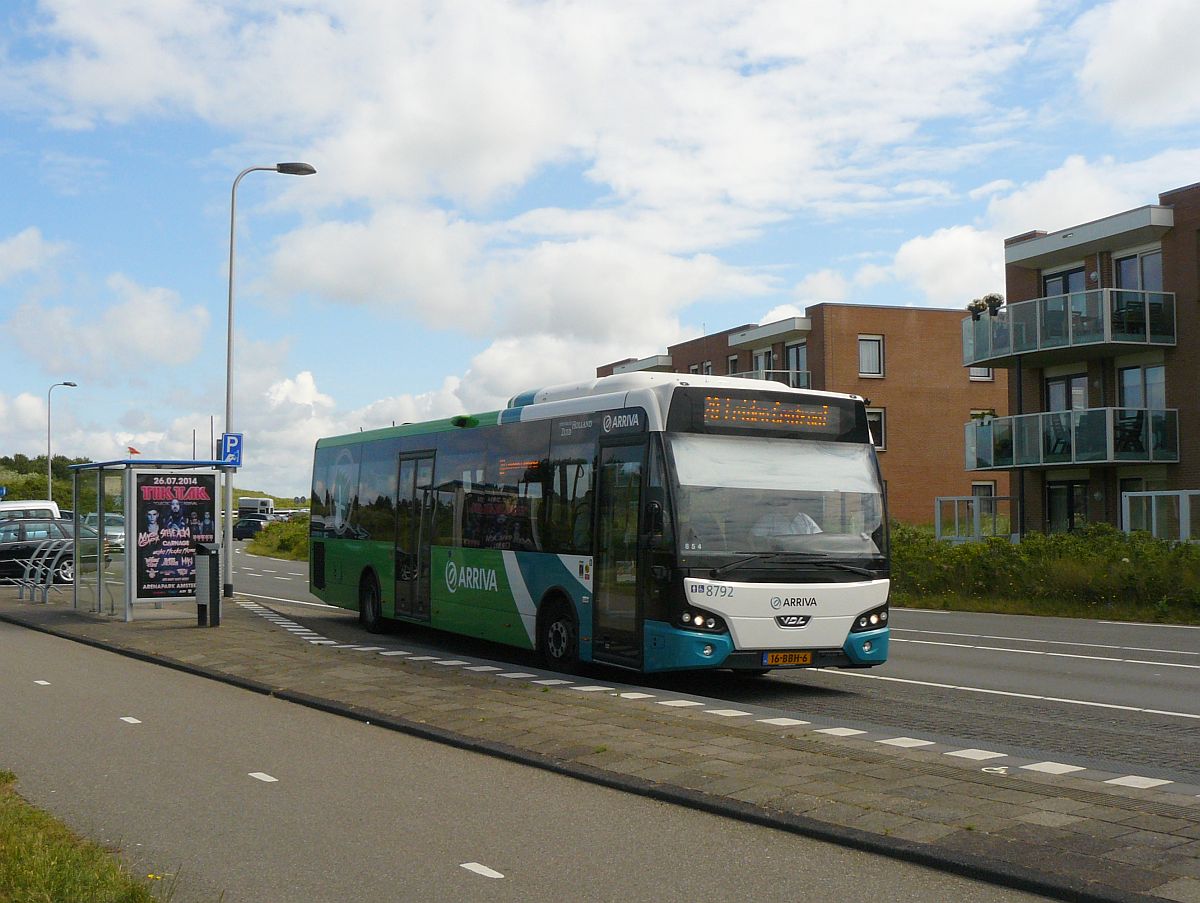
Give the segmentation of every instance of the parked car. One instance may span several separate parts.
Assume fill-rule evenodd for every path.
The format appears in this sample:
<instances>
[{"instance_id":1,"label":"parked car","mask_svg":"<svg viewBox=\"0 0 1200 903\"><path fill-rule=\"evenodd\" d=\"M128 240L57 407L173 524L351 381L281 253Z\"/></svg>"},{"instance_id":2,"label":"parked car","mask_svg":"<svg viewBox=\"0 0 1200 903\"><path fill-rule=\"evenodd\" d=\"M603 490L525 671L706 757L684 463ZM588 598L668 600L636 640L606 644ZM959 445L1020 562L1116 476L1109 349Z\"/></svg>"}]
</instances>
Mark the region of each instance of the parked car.
<instances>
[{"instance_id":1,"label":"parked car","mask_svg":"<svg viewBox=\"0 0 1200 903\"><path fill-rule=\"evenodd\" d=\"M244 515L234 523L232 533L235 540L251 539L265 528L268 521L266 515Z\"/></svg>"},{"instance_id":2,"label":"parked car","mask_svg":"<svg viewBox=\"0 0 1200 903\"><path fill-rule=\"evenodd\" d=\"M13 518L61 518L60 509L54 501L48 500L0 500L0 518L6 519Z\"/></svg>"},{"instance_id":3,"label":"parked car","mask_svg":"<svg viewBox=\"0 0 1200 903\"><path fill-rule=\"evenodd\" d=\"M106 544L115 548L123 548L125 541L125 519L123 515L112 513L104 513L104 533ZM99 514L91 513L84 517L84 524L94 529L98 529L99 521Z\"/></svg>"},{"instance_id":4,"label":"parked car","mask_svg":"<svg viewBox=\"0 0 1200 903\"><path fill-rule=\"evenodd\" d=\"M21 518L0 520L0 579L23 577L25 563L46 540L73 539L75 535L73 521L61 519ZM73 582L74 574L73 556L64 556L55 569L54 580L59 583ZM85 540L92 540L90 550L86 546L80 550L85 559L90 558L93 564L97 554L95 550L99 537L97 531L82 525L80 536Z\"/></svg>"}]
</instances>

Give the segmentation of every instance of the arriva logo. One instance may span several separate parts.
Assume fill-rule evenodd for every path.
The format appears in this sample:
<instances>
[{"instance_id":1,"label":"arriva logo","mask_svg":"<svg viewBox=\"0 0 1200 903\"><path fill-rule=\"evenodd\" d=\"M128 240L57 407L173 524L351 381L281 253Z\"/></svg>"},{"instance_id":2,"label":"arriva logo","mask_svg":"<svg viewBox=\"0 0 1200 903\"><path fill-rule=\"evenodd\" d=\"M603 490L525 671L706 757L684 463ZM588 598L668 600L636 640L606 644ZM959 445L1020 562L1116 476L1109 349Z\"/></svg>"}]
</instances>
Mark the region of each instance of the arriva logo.
<instances>
[{"instance_id":1,"label":"arriva logo","mask_svg":"<svg viewBox=\"0 0 1200 903\"><path fill-rule=\"evenodd\" d=\"M453 594L460 588L494 592L498 592L498 583L496 571L490 568L459 566L452 560L448 560L445 569L445 580L448 591Z\"/></svg>"},{"instance_id":2,"label":"arriva logo","mask_svg":"<svg viewBox=\"0 0 1200 903\"><path fill-rule=\"evenodd\" d=\"M639 414L633 414L605 415L602 422L603 431L607 433L615 429L636 428L640 427L640 423Z\"/></svg>"}]
</instances>

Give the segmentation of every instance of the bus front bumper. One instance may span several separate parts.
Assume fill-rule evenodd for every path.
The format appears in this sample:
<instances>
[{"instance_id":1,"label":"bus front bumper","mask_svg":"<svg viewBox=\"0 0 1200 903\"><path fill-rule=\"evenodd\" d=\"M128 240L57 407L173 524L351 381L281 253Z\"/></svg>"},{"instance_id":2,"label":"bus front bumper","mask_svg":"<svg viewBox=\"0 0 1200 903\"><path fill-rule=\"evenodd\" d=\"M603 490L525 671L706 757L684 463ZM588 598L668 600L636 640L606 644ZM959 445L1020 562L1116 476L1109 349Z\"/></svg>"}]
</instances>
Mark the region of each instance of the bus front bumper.
<instances>
[{"instance_id":1,"label":"bus front bumper","mask_svg":"<svg viewBox=\"0 0 1200 903\"><path fill-rule=\"evenodd\" d=\"M884 663L888 656L889 628L850 634L841 649L810 649L812 661L805 665L768 665L764 663L764 654L775 650L757 650L735 651L732 640L728 634L713 634L695 631L683 631L661 622L646 621L644 636L644 671L656 671L713 668L729 668L737 670L760 670L771 667L813 667L864 668Z\"/></svg>"}]
</instances>

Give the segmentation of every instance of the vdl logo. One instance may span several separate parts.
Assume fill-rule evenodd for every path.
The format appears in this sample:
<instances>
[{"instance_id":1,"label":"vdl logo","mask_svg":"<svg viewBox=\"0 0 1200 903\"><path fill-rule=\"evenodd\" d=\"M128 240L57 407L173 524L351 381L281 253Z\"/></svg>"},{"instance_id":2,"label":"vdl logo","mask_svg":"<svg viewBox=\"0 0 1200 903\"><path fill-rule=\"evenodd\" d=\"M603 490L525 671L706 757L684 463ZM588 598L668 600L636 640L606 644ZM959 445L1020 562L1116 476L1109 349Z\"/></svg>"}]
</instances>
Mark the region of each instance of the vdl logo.
<instances>
[{"instance_id":1,"label":"vdl logo","mask_svg":"<svg viewBox=\"0 0 1200 903\"><path fill-rule=\"evenodd\" d=\"M496 571L490 568L459 566L452 560L447 560L444 576L447 588L450 593L456 593L459 588L494 592L498 592L498 581Z\"/></svg>"}]
</instances>

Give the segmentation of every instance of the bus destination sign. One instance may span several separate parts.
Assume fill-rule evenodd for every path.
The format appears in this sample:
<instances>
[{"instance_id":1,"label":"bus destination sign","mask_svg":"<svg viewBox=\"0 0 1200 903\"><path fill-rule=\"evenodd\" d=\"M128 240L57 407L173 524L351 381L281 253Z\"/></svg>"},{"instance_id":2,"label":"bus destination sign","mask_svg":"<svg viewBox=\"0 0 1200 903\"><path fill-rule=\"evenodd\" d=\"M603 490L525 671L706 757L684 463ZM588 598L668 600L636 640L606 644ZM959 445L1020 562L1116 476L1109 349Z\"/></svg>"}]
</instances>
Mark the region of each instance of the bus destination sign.
<instances>
[{"instance_id":1,"label":"bus destination sign","mask_svg":"<svg viewBox=\"0 0 1200 903\"><path fill-rule=\"evenodd\" d=\"M840 432L840 412L826 404L801 403L758 397L741 397L729 395L705 395L702 424L712 427L727 427L777 429L781 431L830 435Z\"/></svg>"}]
</instances>

